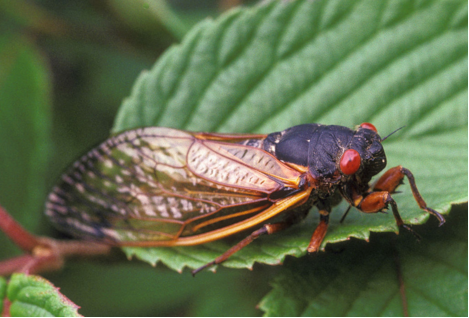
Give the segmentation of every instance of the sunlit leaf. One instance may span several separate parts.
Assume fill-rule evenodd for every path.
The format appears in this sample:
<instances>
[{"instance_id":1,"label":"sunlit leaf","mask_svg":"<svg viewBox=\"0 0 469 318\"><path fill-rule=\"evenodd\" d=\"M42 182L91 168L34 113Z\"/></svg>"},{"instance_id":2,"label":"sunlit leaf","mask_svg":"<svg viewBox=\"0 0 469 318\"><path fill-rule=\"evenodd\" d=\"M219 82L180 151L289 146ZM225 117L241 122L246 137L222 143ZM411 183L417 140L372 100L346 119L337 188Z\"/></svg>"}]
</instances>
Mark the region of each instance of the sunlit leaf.
<instances>
[{"instance_id":1,"label":"sunlit leaf","mask_svg":"<svg viewBox=\"0 0 469 318\"><path fill-rule=\"evenodd\" d=\"M8 299L11 304L9 312L11 316L37 316L74 317L80 316L77 312L78 305L76 305L58 291L58 288L54 287L50 282L38 276L19 274L13 274L9 282L7 293Z\"/></svg>"}]
</instances>

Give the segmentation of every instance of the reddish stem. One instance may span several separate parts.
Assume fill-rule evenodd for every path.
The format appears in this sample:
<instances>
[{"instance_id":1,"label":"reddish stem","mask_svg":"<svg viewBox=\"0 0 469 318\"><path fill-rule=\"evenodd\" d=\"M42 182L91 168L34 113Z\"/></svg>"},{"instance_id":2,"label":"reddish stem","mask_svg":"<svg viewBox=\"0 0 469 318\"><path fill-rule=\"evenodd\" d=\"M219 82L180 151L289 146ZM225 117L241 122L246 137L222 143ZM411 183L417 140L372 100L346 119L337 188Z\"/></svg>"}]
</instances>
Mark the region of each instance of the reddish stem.
<instances>
[{"instance_id":1,"label":"reddish stem","mask_svg":"<svg viewBox=\"0 0 469 318\"><path fill-rule=\"evenodd\" d=\"M104 255L110 252L111 245L100 244L92 242L79 241L75 240L65 241L61 241L50 238L35 236L28 232L18 223L0 206L0 229L18 246L27 253L23 255L0 262L0 276L4 275L8 275L15 272L21 272L31 274L47 271L60 269L64 264L65 258L77 256L83 256Z\"/></svg>"},{"instance_id":2,"label":"reddish stem","mask_svg":"<svg viewBox=\"0 0 469 318\"><path fill-rule=\"evenodd\" d=\"M31 234L26 230L7 213L1 205L0 208L0 229L19 247L26 252L31 252L39 243L36 237Z\"/></svg>"},{"instance_id":3,"label":"reddish stem","mask_svg":"<svg viewBox=\"0 0 469 318\"><path fill-rule=\"evenodd\" d=\"M56 240L51 238L45 237L38 237L37 239L40 245L37 246L34 250L34 254L37 256L44 256L55 255L59 257L64 258L78 256L86 257L87 256L103 255L109 253L112 246L108 244L104 244L86 241L72 240Z\"/></svg>"},{"instance_id":4,"label":"reddish stem","mask_svg":"<svg viewBox=\"0 0 469 318\"><path fill-rule=\"evenodd\" d=\"M0 301L3 301L3 312L0 313L1 317L11 317L10 312L10 307L11 303L6 296L5 299L1 300Z\"/></svg>"},{"instance_id":5,"label":"reddish stem","mask_svg":"<svg viewBox=\"0 0 469 318\"><path fill-rule=\"evenodd\" d=\"M0 276L8 275L14 272L20 272L23 267L27 264L34 260L34 256L27 254L26 254L16 257L0 262Z\"/></svg>"}]
</instances>

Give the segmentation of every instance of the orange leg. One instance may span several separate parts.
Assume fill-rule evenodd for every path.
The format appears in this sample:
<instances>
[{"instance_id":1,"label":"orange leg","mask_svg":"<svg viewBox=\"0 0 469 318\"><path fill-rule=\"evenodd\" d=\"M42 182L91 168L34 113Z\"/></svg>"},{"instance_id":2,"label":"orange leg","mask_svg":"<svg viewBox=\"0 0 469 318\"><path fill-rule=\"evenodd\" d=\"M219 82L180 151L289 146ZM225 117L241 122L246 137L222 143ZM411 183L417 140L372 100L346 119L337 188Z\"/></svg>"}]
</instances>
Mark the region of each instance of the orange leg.
<instances>
[{"instance_id":1,"label":"orange leg","mask_svg":"<svg viewBox=\"0 0 469 318\"><path fill-rule=\"evenodd\" d=\"M272 234L280 231L287 228L301 220L305 217L309 209L305 209L304 211L301 211L289 218L282 222L270 224L266 224L259 229L255 231L248 236L237 244L218 257L213 261L206 264L192 271L193 276L204 269L209 267L213 265L219 264L227 260L231 256L243 248L262 235L267 234Z\"/></svg>"},{"instance_id":2,"label":"orange leg","mask_svg":"<svg viewBox=\"0 0 469 318\"><path fill-rule=\"evenodd\" d=\"M397 204L391 196L388 191L378 191L376 192L371 192L364 198L361 201L358 205L357 208L366 213L374 213L379 212L387 208L390 203L395 220L398 226L406 229L413 233L420 240L420 236L416 233L407 225L403 221L398 211Z\"/></svg>"},{"instance_id":3,"label":"orange leg","mask_svg":"<svg viewBox=\"0 0 469 318\"><path fill-rule=\"evenodd\" d=\"M266 234L272 234L280 231L289 227L294 224L298 223L306 217L309 211L310 207L309 205L304 205L291 210L289 216L284 220L280 222L271 224L265 224L259 229L253 232L248 236L237 244L218 257L213 261L206 264L192 271L193 276L199 272L213 265L219 264L227 260L229 257L243 248L260 236Z\"/></svg>"},{"instance_id":4,"label":"orange leg","mask_svg":"<svg viewBox=\"0 0 469 318\"><path fill-rule=\"evenodd\" d=\"M318 251L327 231L329 220L329 212L326 210L321 210L319 211L320 215L320 221L313 234L307 250L310 253Z\"/></svg>"},{"instance_id":5,"label":"orange leg","mask_svg":"<svg viewBox=\"0 0 469 318\"><path fill-rule=\"evenodd\" d=\"M443 225L445 221L444 217L439 213L431 208L427 207L426 203L420 194L417 188L413 174L407 169L401 166L397 166L390 169L380 178L372 190L377 191L386 191L392 194L401 183L405 175L408 179L414 198L418 204L420 208L435 216L440 222L439 226Z\"/></svg>"},{"instance_id":6,"label":"orange leg","mask_svg":"<svg viewBox=\"0 0 469 318\"><path fill-rule=\"evenodd\" d=\"M413 195L420 208L428 212L437 217L440 222L440 227L445 221L444 217L436 211L428 207L419 192L416 186L415 180L412 173L408 169L398 166L388 170L377 182L372 191L364 196L357 205L357 208L366 213L374 213L379 212L385 209L390 205L395 219L398 226L411 231L418 239L419 237L409 226L405 225L398 211L397 205L391 195L400 184L405 176L408 178Z\"/></svg>"}]
</instances>

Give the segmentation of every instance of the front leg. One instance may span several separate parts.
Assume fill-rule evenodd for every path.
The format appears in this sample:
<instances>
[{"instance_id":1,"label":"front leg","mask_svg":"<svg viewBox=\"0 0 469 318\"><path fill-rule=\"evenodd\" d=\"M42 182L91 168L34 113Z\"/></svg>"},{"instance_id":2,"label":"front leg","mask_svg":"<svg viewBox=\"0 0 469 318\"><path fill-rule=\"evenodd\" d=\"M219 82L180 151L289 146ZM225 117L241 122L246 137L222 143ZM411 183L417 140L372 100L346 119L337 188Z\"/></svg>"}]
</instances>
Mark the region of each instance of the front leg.
<instances>
[{"instance_id":1,"label":"front leg","mask_svg":"<svg viewBox=\"0 0 469 318\"><path fill-rule=\"evenodd\" d=\"M398 166L388 170L377 182L373 188L373 190L366 194L357 196L358 200L354 202L357 208L366 213L374 213L382 211L390 205L397 225L411 231L418 237L415 232L412 231L409 226L405 225L398 211L397 204L391 195L402 182L405 176L408 178L413 195L420 208L428 212L437 217L440 222L440 227L445 221L444 217L436 211L428 207L419 192L417 188L413 174L408 169Z\"/></svg>"},{"instance_id":2,"label":"front leg","mask_svg":"<svg viewBox=\"0 0 469 318\"><path fill-rule=\"evenodd\" d=\"M359 210L365 213L373 213L380 212L386 209L390 203L390 205L397 225L410 231L418 238L420 237L407 225L403 221L398 211L397 204L388 191L378 191L374 192L371 192L364 196L357 206Z\"/></svg>"},{"instance_id":3,"label":"front leg","mask_svg":"<svg viewBox=\"0 0 469 318\"><path fill-rule=\"evenodd\" d=\"M439 213L431 208L427 207L426 203L420 194L417 188L413 174L407 169L401 166L397 166L390 169L378 180L373 189L375 191L386 191L389 193L393 193L398 186L403 183L404 175L408 178L409 182L414 198L418 204L420 208L435 216L440 222L439 226L443 225L445 221L444 217Z\"/></svg>"}]
</instances>

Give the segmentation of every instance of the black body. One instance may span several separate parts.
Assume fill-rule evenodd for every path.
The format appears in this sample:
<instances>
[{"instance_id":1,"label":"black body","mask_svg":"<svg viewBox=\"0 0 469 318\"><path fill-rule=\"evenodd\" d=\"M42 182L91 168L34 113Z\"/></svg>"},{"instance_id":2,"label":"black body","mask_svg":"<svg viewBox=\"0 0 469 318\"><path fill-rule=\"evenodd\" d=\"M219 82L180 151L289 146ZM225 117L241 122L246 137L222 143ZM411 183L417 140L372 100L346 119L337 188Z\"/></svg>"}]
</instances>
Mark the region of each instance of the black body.
<instances>
[{"instance_id":1,"label":"black body","mask_svg":"<svg viewBox=\"0 0 469 318\"><path fill-rule=\"evenodd\" d=\"M338 187L343 195L350 203L352 187L361 193L365 191L371 178L386 167L386 158L380 137L374 130L358 127L355 131L346 127L334 125L308 124L302 124L282 131L269 134L263 142L263 149L273 154L276 158L285 162L307 167L311 176L322 184L327 185L327 189L319 189L319 197L327 198L332 195ZM344 152L349 149L355 149L359 154L361 159L360 168L355 174L348 176L341 173L339 166L340 160Z\"/></svg>"}]
</instances>

